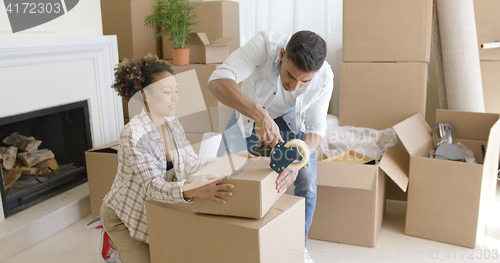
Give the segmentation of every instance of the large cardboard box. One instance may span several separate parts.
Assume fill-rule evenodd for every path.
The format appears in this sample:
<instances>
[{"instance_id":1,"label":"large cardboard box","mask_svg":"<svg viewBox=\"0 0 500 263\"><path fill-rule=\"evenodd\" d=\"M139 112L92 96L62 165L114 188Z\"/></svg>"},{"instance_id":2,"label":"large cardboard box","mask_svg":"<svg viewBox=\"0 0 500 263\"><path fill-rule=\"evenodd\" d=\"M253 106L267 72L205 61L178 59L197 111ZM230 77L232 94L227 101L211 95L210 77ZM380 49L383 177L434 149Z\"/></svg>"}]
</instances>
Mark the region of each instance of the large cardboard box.
<instances>
[{"instance_id":1,"label":"large cardboard box","mask_svg":"<svg viewBox=\"0 0 500 263\"><path fill-rule=\"evenodd\" d=\"M348 62L392 61L403 62L430 62L430 56L433 0L344 0L343 5L343 61Z\"/></svg>"},{"instance_id":2,"label":"large cardboard box","mask_svg":"<svg viewBox=\"0 0 500 263\"><path fill-rule=\"evenodd\" d=\"M220 63L224 62L229 55L229 45L237 39L233 38L221 38L213 41L209 41L205 33L190 33L191 38L189 46L190 48L190 63L200 63L204 64L209 63Z\"/></svg>"},{"instance_id":3,"label":"large cardboard box","mask_svg":"<svg viewBox=\"0 0 500 263\"><path fill-rule=\"evenodd\" d=\"M409 116L419 113L425 116L426 105L427 79L428 70L427 63L341 63L340 72L340 90L339 123L342 126L350 126L371 128L379 130L389 128L405 119Z\"/></svg>"},{"instance_id":4,"label":"large cardboard box","mask_svg":"<svg viewBox=\"0 0 500 263\"><path fill-rule=\"evenodd\" d=\"M209 215L193 213L186 204L169 204L151 201L146 202L151 261L153 263L176 262L233 263L237 262L260 263L277 263L304 262L304 243L305 203L303 198L290 195L283 195L275 204L266 216L261 219L252 219Z\"/></svg>"},{"instance_id":5,"label":"large cardboard box","mask_svg":"<svg viewBox=\"0 0 500 263\"><path fill-rule=\"evenodd\" d=\"M179 87L178 92L179 100L177 106L176 116L183 127L185 132L198 133L212 132L210 120L210 115L207 109L204 98L203 93L198 80L196 70L190 70L183 72L175 73L176 80Z\"/></svg>"},{"instance_id":6,"label":"large cardboard box","mask_svg":"<svg viewBox=\"0 0 500 263\"><path fill-rule=\"evenodd\" d=\"M497 15L500 13L500 1L494 0L474 0L474 8L476 25L477 37L478 41L479 55L481 60L500 60L500 48L488 49L483 49L479 48L481 44L500 41L500 27L498 26L500 23L500 16Z\"/></svg>"},{"instance_id":7,"label":"large cardboard box","mask_svg":"<svg viewBox=\"0 0 500 263\"><path fill-rule=\"evenodd\" d=\"M153 4L154 0L102 0L101 5L103 32L104 35L117 35L119 58L121 60L125 58L134 59L139 59L149 53L159 55L161 51L160 41L156 37L156 30L153 28L144 27L144 21L146 17L154 13Z\"/></svg>"},{"instance_id":8,"label":"large cardboard box","mask_svg":"<svg viewBox=\"0 0 500 263\"><path fill-rule=\"evenodd\" d=\"M317 180L318 184L317 195L317 201L314 218L309 233L309 238L370 247L375 247L382 224L385 210L385 187L386 175L377 165L369 164L359 164L339 162L330 162L324 160L317 163Z\"/></svg>"},{"instance_id":9,"label":"large cardboard box","mask_svg":"<svg viewBox=\"0 0 500 263\"><path fill-rule=\"evenodd\" d=\"M209 109L219 106L219 102L208 88L208 81L211 75L221 64L189 64L191 65L179 66L172 66L172 70L174 71L174 74L176 74L191 70L195 70L199 83L199 85L206 107L208 111L210 123L210 131L217 131L213 126L213 115ZM182 103L182 98L180 98Z\"/></svg>"},{"instance_id":10,"label":"large cardboard box","mask_svg":"<svg viewBox=\"0 0 500 263\"><path fill-rule=\"evenodd\" d=\"M114 181L117 172L118 160L117 151L118 153L118 142L114 142L103 146L88 150L85 153L90 199L91 211L92 217L100 216L100 209L103 199L110 189Z\"/></svg>"},{"instance_id":11,"label":"large cardboard box","mask_svg":"<svg viewBox=\"0 0 500 263\"><path fill-rule=\"evenodd\" d=\"M500 144L500 129L499 114L493 114L438 110L436 114L436 123L447 122L452 124L456 130L456 141L463 144L473 151L477 164L429 158L429 151L434 148L431 133L431 129L419 113L394 126L396 131L406 150L389 148L382 158L380 164L388 175L395 177L409 177L408 195L405 234L471 248L475 247L477 238L483 235L486 221L494 203ZM482 145L487 150L483 160Z\"/></svg>"},{"instance_id":12,"label":"large cardboard box","mask_svg":"<svg viewBox=\"0 0 500 263\"><path fill-rule=\"evenodd\" d=\"M483 88L483 92L485 111L492 113L500 113L500 73L500 61L480 61Z\"/></svg>"},{"instance_id":13,"label":"large cardboard box","mask_svg":"<svg viewBox=\"0 0 500 263\"><path fill-rule=\"evenodd\" d=\"M239 173L221 182L221 184L233 184L234 188L229 190L234 194L231 196L221 198L226 200L226 204L224 204L205 199L198 198L194 198L190 208L194 212L223 215L253 218L262 218L271 208L274 204L283 194L278 192L276 188L276 181L278 174L270 168L270 158L256 158L253 160L241 155L233 154L232 159L236 170L241 167L250 159L250 163ZM228 156L224 156L197 172L192 176L197 176L205 174L231 174L232 170L229 161Z\"/></svg>"},{"instance_id":14,"label":"large cardboard box","mask_svg":"<svg viewBox=\"0 0 500 263\"><path fill-rule=\"evenodd\" d=\"M231 1L206 1L202 2L192 3L196 5L195 9L198 17L197 25L193 25L192 33L205 33L210 41L212 42L218 39L225 38L233 38L236 40L229 44L229 54L240 47L239 15L239 3ZM171 51L173 47L172 42L164 38L162 39L163 53L164 59L173 59Z\"/></svg>"}]
</instances>

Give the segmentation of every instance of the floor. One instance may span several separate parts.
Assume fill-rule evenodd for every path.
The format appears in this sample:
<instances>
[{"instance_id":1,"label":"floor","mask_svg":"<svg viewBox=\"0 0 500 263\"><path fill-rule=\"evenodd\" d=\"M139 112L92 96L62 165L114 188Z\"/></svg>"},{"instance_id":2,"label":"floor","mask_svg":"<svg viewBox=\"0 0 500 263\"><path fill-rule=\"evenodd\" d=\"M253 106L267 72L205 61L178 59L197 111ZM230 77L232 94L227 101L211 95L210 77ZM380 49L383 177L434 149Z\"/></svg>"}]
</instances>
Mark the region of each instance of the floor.
<instances>
[{"instance_id":1,"label":"floor","mask_svg":"<svg viewBox=\"0 0 500 263\"><path fill-rule=\"evenodd\" d=\"M309 239L307 247L315 263L334 262L464 262L500 262L500 239L487 238L474 250L467 249L452 245L427 240L404 235L405 202L395 201L388 201L385 218L376 248L368 248ZM98 250L100 242L100 230L86 230L86 223L91 219L90 215L3 262L8 263L60 263L65 262L78 263L105 262L99 257ZM500 211L500 195L497 195L497 210ZM291 257L303 257L302 253L291 254ZM495 234L500 235L497 230Z\"/></svg>"}]
</instances>

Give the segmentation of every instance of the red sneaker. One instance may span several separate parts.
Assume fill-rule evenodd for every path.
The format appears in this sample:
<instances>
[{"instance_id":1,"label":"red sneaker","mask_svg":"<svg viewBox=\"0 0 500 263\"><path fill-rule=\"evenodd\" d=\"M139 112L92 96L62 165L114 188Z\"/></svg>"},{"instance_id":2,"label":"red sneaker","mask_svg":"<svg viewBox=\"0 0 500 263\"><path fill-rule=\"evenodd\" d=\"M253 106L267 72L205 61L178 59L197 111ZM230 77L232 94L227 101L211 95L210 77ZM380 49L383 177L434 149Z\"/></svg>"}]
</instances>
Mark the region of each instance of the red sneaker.
<instances>
[{"instance_id":1,"label":"red sneaker","mask_svg":"<svg viewBox=\"0 0 500 263\"><path fill-rule=\"evenodd\" d=\"M101 240L100 253L103 258L106 262L113 263L117 261L117 254L118 256L117 250L110 245L110 238L106 231L102 230L101 235Z\"/></svg>"}]
</instances>

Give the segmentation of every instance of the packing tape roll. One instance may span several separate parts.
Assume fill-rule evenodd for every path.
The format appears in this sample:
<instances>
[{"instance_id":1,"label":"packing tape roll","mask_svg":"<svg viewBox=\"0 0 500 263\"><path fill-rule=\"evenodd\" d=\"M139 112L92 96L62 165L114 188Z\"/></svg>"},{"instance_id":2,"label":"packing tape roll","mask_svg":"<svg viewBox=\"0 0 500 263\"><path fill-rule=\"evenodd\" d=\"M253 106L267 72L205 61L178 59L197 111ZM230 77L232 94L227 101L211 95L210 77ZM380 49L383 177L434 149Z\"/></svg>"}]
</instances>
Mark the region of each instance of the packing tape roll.
<instances>
[{"instance_id":1,"label":"packing tape roll","mask_svg":"<svg viewBox=\"0 0 500 263\"><path fill-rule=\"evenodd\" d=\"M303 141L299 139L292 139L285 144L285 147L289 148L292 146L296 146L301 149L304 155L304 157L302 161L298 163L293 163L288 166L289 167L293 169L299 169L306 165L309 159L310 152L309 149L308 145Z\"/></svg>"}]
</instances>

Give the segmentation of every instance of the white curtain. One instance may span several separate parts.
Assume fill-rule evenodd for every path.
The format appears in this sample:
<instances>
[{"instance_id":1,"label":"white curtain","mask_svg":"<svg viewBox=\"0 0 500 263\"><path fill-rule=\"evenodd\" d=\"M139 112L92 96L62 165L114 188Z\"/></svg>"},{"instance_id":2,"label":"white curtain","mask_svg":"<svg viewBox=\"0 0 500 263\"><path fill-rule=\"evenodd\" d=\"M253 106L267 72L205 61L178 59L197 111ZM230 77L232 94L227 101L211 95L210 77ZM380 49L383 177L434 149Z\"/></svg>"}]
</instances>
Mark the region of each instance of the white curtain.
<instances>
[{"instance_id":1,"label":"white curtain","mask_svg":"<svg viewBox=\"0 0 500 263\"><path fill-rule=\"evenodd\" d=\"M342 60L342 6L343 0L231 0L239 3L240 27L240 43L243 45L256 34L261 31L269 31L277 33L292 34L297 31L304 30L309 30L314 32L324 38L328 45L327 49L328 51L326 59L331 66L335 76L334 90L330 106L330 113L338 116L340 63ZM190 0L194 2L198 0Z\"/></svg>"}]
</instances>

